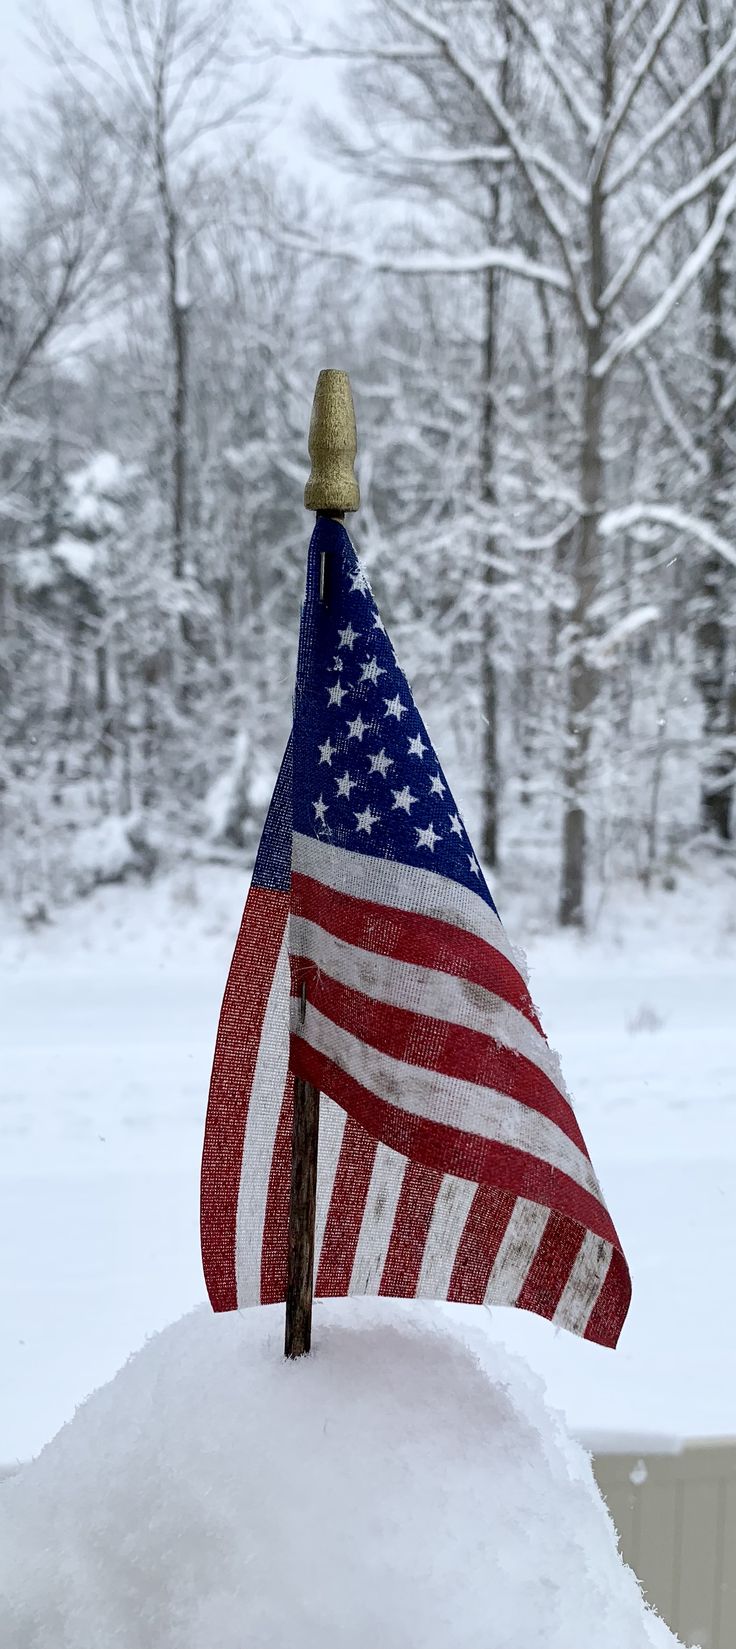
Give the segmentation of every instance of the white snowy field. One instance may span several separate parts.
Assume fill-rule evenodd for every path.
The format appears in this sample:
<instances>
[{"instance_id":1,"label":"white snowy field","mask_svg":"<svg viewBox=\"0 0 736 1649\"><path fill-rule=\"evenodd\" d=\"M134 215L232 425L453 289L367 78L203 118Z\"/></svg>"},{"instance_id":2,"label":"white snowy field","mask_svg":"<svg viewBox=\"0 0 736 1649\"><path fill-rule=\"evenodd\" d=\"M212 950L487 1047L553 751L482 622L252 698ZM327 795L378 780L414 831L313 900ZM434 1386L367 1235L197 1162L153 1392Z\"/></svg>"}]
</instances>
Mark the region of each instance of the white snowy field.
<instances>
[{"instance_id":1,"label":"white snowy field","mask_svg":"<svg viewBox=\"0 0 736 1649\"><path fill-rule=\"evenodd\" d=\"M231 869L198 868L145 888L109 888L57 916L53 926L30 933L6 915L0 941L0 1462L26 1458L40 1448L92 1389L110 1377L146 1337L204 1297L198 1250L198 1168L210 1062L222 988L246 887L245 876ZM520 1312L474 1313L493 1335L524 1354L546 1381L550 1398L577 1432L685 1436L736 1434L736 878L707 862L668 893L629 888L609 895L591 937L524 932L513 900L500 905L512 938L527 944L533 989L550 1040L558 1047L585 1134L631 1264L634 1293L630 1316L616 1354L579 1342Z\"/></svg>"}]
</instances>

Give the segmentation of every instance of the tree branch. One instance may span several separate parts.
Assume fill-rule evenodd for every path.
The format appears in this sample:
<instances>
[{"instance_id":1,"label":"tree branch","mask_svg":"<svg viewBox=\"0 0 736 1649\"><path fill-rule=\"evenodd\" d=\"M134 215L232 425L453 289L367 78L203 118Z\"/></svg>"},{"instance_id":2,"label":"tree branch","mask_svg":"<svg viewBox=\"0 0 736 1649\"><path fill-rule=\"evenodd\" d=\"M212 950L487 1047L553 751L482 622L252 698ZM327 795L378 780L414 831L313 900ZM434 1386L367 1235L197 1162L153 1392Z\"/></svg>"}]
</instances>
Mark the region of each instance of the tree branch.
<instances>
[{"instance_id":1,"label":"tree branch","mask_svg":"<svg viewBox=\"0 0 736 1649\"><path fill-rule=\"evenodd\" d=\"M711 182L736 165L736 141L729 148L685 184L660 206L646 231L632 247L603 292L600 303L602 309L608 309L621 294L639 267L642 260L654 245L661 231L673 217L707 190Z\"/></svg>"},{"instance_id":2,"label":"tree branch","mask_svg":"<svg viewBox=\"0 0 736 1649\"><path fill-rule=\"evenodd\" d=\"M658 301L634 324L615 338L593 368L596 377L603 378L618 360L634 351L664 323L675 304L705 267L712 252L723 236L730 217L736 207L736 175L731 180L722 197L709 227L676 276L665 289Z\"/></svg>"},{"instance_id":3,"label":"tree branch","mask_svg":"<svg viewBox=\"0 0 736 1649\"><path fill-rule=\"evenodd\" d=\"M588 327L597 326L597 318L570 252L570 228L543 188L536 173L533 158L512 116L492 87L477 71L473 62L454 46L446 29L405 0L392 0L393 8L410 24L436 41L447 61L482 99L512 149L542 215L559 249L567 274L566 288L573 297L583 320Z\"/></svg>"},{"instance_id":4,"label":"tree branch","mask_svg":"<svg viewBox=\"0 0 736 1649\"><path fill-rule=\"evenodd\" d=\"M639 525L651 524L667 526L694 539L699 546L709 553L714 553L736 569L736 547L713 529L707 522L676 507L643 501L633 503L620 509L605 512L599 522L600 532L605 538Z\"/></svg>"},{"instance_id":5,"label":"tree branch","mask_svg":"<svg viewBox=\"0 0 736 1649\"><path fill-rule=\"evenodd\" d=\"M623 125L635 98L645 81L665 41L685 4L685 0L669 0L649 37L632 70L627 83L623 87L602 127L591 162L591 177L597 179L602 178L613 144Z\"/></svg>"},{"instance_id":6,"label":"tree branch","mask_svg":"<svg viewBox=\"0 0 736 1649\"><path fill-rule=\"evenodd\" d=\"M694 80L654 127L648 129L638 144L634 145L629 155L610 176L602 191L607 199L638 169L642 162L683 119L700 98L703 92L724 67L736 50L736 28L734 28L723 45L699 76Z\"/></svg>"},{"instance_id":7,"label":"tree branch","mask_svg":"<svg viewBox=\"0 0 736 1649\"><path fill-rule=\"evenodd\" d=\"M563 74L559 59L552 52L543 38L536 22L530 17L522 0L506 0L507 7L531 42L579 129L590 143L595 141L600 129L600 120L580 96L568 77Z\"/></svg>"},{"instance_id":8,"label":"tree branch","mask_svg":"<svg viewBox=\"0 0 736 1649\"><path fill-rule=\"evenodd\" d=\"M327 245L315 239L289 234L282 231L278 237L279 243L296 251L306 252L348 262L378 273L393 273L403 275L472 275L491 269L499 269L525 280L542 282L558 291L569 293L569 284L564 274L553 268L535 262L512 249L487 247L478 252L454 257L440 252L402 256L389 254L369 255L339 244Z\"/></svg>"},{"instance_id":9,"label":"tree branch","mask_svg":"<svg viewBox=\"0 0 736 1649\"><path fill-rule=\"evenodd\" d=\"M650 353L643 349L636 356L654 404L665 425L670 431L683 455L699 475L703 476L707 470L707 461L704 454L698 448L672 401L668 388L663 379L660 369Z\"/></svg>"}]
</instances>

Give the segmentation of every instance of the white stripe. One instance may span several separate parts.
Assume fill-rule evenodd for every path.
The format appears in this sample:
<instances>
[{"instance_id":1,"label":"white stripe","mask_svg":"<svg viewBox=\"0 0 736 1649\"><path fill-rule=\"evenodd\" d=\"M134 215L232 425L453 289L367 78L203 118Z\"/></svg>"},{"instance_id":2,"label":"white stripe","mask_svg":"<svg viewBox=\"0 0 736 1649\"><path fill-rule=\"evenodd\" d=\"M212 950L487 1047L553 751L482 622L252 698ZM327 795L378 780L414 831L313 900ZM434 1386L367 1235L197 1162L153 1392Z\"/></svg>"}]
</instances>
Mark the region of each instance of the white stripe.
<instances>
[{"instance_id":1,"label":"white stripe","mask_svg":"<svg viewBox=\"0 0 736 1649\"><path fill-rule=\"evenodd\" d=\"M316 1198L314 1278L316 1282L329 1209L342 1142L346 1118L346 1112L325 1095L320 1094L320 1110Z\"/></svg>"},{"instance_id":2,"label":"white stripe","mask_svg":"<svg viewBox=\"0 0 736 1649\"><path fill-rule=\"evenodd\" d=\"M555 1312L553 1320L555 1324L583 1335L604 1283L612 1258L612 1245L591 1232L587 1232L584 1238Z\"/></svg>"},{"instance_id":3,"label":"white stripe","mask_svg":"<svg viewBox=\"0 0 736 1649\"><path fill-rule=\"evenodd\" d=\"M235 1263L237 1300L239 1308L260 1303L261 1260L266 1204L274 1145L287 1076L288 1062L288 1006L290 990L290 973L287 943L287 926L275 968L263 1021L246 1120L236 1221Z\"/></svg>"},{"instance_id":4,"label":"white stripe","mask_svg":"<svg viewBox=\"0 0 736 1649\"><path fill-rule=\"evenodd\" d=\"M602 1202L600 1191L590 1161L555 1123L528 1106L494 1090L456 1078L441 1076L431 1069L403 1062L375 1049L319 1013L307 999L306 1018L298 1032L307 1044L334 1062L366 1088L399 1111L515 1148L560 1169ZM425 1059L432 1050L422 1049Z\"/></svg>"},{"instance_id":5,"label":"white stripe","mask_svg":"<svg viewBox=\"0 0 736 1649\"><path fill-rule=\"evenodd\" d=\"M380 1002L457 1025L485 1035L512 1052L520 1054L536 1065L567 1099L557 1056L525 1016L492 992L475 983L444 972L387 957L349 944L308 919L293 915L290 919L290 954L308 959L333 979Z\"/></svg>"},{"instance_id":6,"label":"white stripe","mask_svg":"<svg viewBox=\"0 0 736 1649\"><path fill-rule=\"evenodd\" d=\"M478 1189L475 1182L461 1179L451 1175L445 1175L441 1183L430 1223L416 1290L417 1296L446 1299L459 1244L471 1205Z\"/></svg>"},{"instance_id":7,"label":"white stripe","mask_svg":"<svg viewBox=\"0 0 736 1649\"><path fill-rule=\"evenodd\" d=\"M396 861L355 853L295 832L292 839L292 867L294 871L315 879L343 894L450 923L486 941L507 958L520 973L523 968L523 960L513 948L497 915L480 896L456 882L433 871L406 865Z\"/></svg>"},{"instance_id":8,"label":"white stripe","mask_svg":"<svg viewBox=\"0 0 736 1649\"><path fill-rule=\"evenodd\" d=\"M375 1158L352 1270L349 1288L350 1295L378 1292L386 1258L407 1163L406 1157L380 1143Z\"/></svg>"},{"instance_id":9,"label":"white stripe","mask_svg":"<svg viewBox=\"0 0 736 1649\"><path fill-rule=\"evenodd\" d=\"M486 1290L485 1304L514 1306L525 1282L544 1232L550 1211L538 1204L518 1196L493 1265Z\"/></svg>"}]
</instances>

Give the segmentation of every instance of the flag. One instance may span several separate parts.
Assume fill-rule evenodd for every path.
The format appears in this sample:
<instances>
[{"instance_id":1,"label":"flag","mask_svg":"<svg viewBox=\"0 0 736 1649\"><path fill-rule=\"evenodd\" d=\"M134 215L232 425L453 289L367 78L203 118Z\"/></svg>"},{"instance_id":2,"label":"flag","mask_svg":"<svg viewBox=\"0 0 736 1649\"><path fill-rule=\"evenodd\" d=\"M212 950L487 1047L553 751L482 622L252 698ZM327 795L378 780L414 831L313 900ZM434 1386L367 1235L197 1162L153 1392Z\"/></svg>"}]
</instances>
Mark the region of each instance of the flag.
<instances>
[{"instance_id":1,"label":"flag","mask_svg":"<svg viewBox=\"0 0 736 1649\"><path fill-rule=\"evenodd\" d=\"M322 1296L370 1293L517 1306L605 1345L615 1345L628 1308L630 1288L627 1266L561 1075L460 815L347 533L339 521L321 518L311 540L298 655L293 727L267 817L225 993L216 1044L202 1162L202 1249L208 1292L215 1310L283 1300L285 1293L294 1075L307 1079L321 1091L315 1247L315 1293Z\"/></svg>"}]
</instances>

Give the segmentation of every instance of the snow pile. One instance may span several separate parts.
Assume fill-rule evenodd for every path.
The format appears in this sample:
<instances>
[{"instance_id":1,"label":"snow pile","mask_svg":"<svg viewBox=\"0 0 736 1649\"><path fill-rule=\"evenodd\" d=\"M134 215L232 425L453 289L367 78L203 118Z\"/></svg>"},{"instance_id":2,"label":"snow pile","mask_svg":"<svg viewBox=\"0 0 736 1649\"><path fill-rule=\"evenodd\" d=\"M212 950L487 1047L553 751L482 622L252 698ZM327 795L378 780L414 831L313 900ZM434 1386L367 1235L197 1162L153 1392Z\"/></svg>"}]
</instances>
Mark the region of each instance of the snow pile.
<instances>
[{"instance_id":1,"label":"snow pile","mask_svg":"<svg viewBox=\"0 0 736 1649\"><path fill-rule=\"evenodd\" d=\"M0 1644L12 1649L295 1649L512 1649L673 1649L676 1639L643 1605L637 1582L617 1553L614 1531L594 1484L587 1458L545 1407L537 1379L486 1337L431 1306L363 1301L318 1309L313 1355L290 1365L281 1357L282 1311L277 1308L217 1319L201 1308L149 1342L112 1382L94 1395L32 1465L0 1487Z\"/></svg>"}]
</instances>

